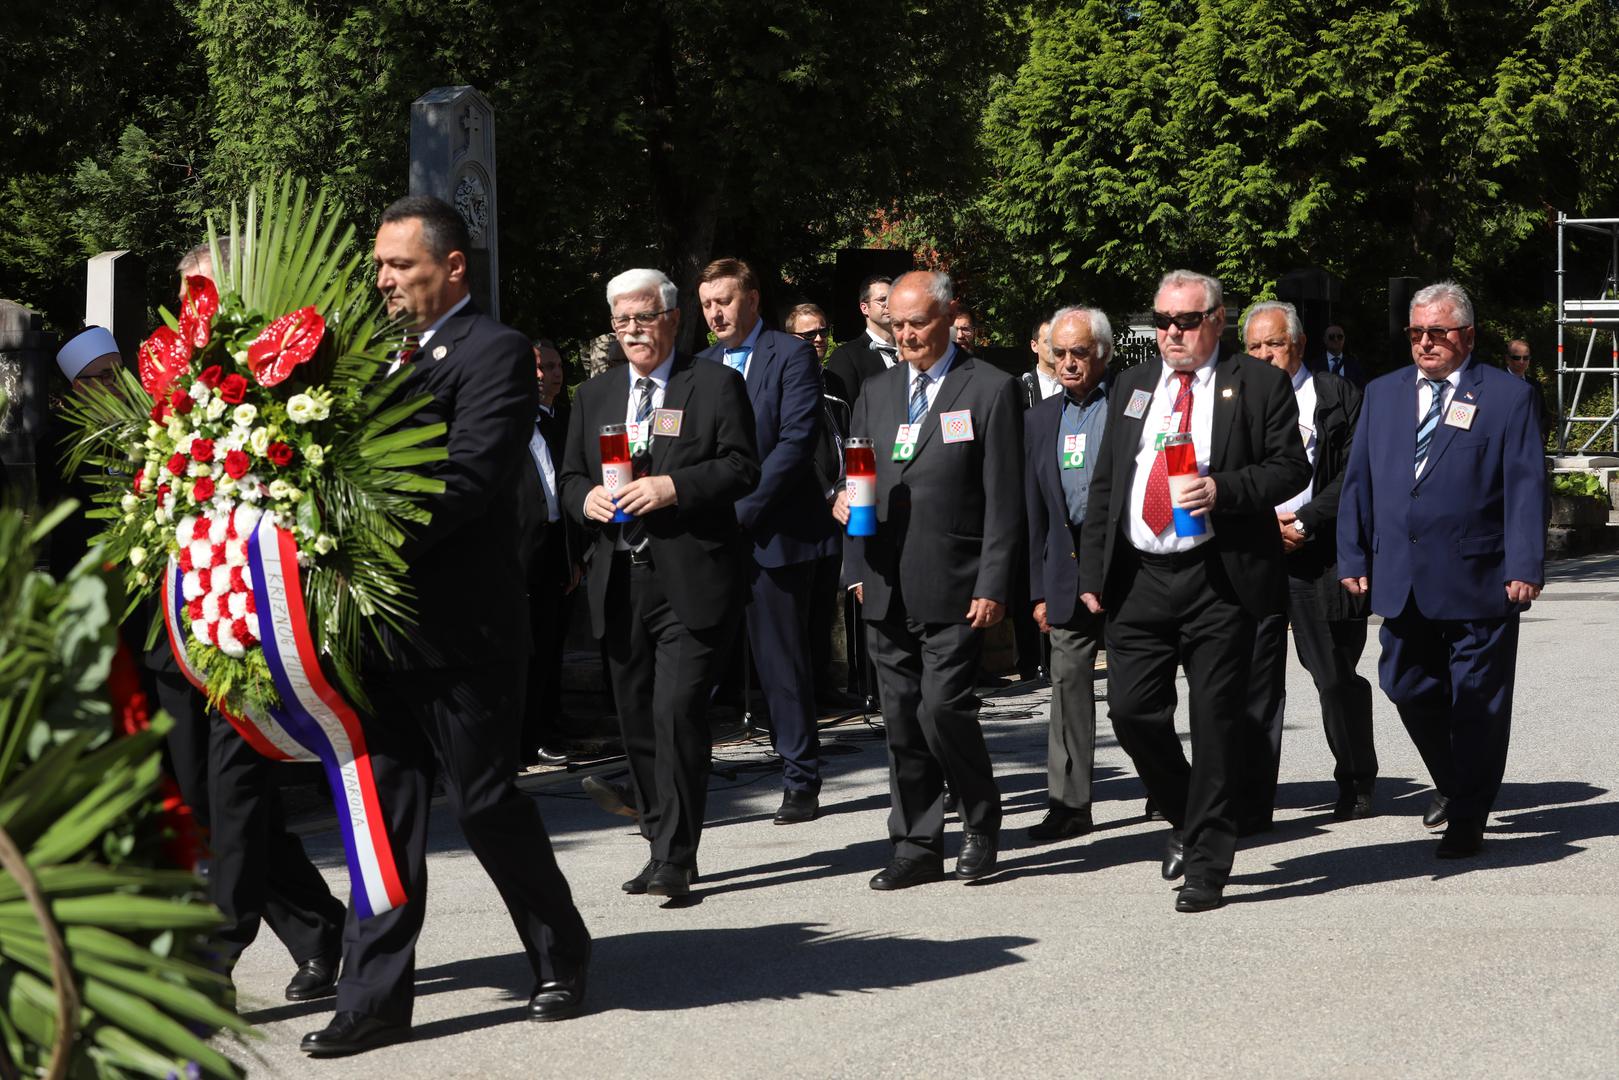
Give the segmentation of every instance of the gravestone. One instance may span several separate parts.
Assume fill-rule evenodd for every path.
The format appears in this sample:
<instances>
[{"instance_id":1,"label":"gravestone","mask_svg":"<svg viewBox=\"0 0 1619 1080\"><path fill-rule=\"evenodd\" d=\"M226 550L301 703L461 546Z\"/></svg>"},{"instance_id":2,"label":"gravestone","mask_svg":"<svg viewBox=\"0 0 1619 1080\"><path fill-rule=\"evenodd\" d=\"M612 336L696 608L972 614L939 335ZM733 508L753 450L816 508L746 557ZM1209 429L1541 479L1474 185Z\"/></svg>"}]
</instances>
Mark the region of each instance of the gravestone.
<instances>
[{"instance_id":1,"label":"gravestone","mask_svg":"<svg viewBox=\"0 0 1619 1080\"><path fill-rule=\"evenodd\" d=\"M411 108L409 194L435 196L455 207L467 225L473 247L467 254L472 299L490 316L499 319L499 281L494 113L486 98L471 86L436 87L416 100Z\"/></svg>"},{"instance_id":2,"label":"gravestone","mask_svg":"<svg viewBox=\"0 0 1619 1080\"><path fill-rule=\"evenodd\" d=\"M37 443L44 433L49 387L48 379L57 343L56 336L43 330L41 315L11 301L0 300L0 388L9 397L9 403L0 419L0 460L5 462L4 488L24 506L31 502L34 494L34 466Z\"/></svg>"},{"instance_id":3,"label":"gravestone","mask_svg":"<svg viewBox=\"0 0 1619 1080\"><path fill-rule=\"evenodd\" d=\"M112 333L126 364L132 363L148 330L147 293L147 267L140 257L126 250L103 251L87 261L85 326L102 326Z\"/></svg>"}]
</instances>

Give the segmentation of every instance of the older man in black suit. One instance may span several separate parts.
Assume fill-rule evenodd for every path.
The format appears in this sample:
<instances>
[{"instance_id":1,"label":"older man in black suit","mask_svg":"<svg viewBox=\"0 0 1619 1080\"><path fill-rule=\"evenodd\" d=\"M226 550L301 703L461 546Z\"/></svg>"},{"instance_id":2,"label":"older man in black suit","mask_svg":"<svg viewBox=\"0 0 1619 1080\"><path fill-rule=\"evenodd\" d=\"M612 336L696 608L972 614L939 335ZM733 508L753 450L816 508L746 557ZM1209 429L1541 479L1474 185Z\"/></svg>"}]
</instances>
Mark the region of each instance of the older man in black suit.
<instances>
[{"instance_id":1,"label":"older man in black suit","mask_svg":"<svg viewBox=\"0 0 1619 1080\"><path fill-rule=\"evenodd\" d=\"M743 379L735 370L675 351L680 315L675 284L655 269L624 271L606 285L612 324L628 360L626 367L603 372L579 387L562 470L562 500L567 513L595 531L587 591L594 632L603 639L641 828L651 854L641 871L622 885L626 893L684 897L697 877L697 853L704 819L711 745L706 709L719 671L735 639L747 594L748 540L737 521L737 503L756 488L760 475L752 413ZM634 478L611 491L604 482L599 432L608 425L628 426ZM614 522L621 509L631 520Z\"/></svg>"},{"instance_id":2,"label":"older man in black suit","mask_svg":"<svg viewBox=\"0 0 1619 1080\"><path fill-rule=\"evenodd\" d=\"M865 320L862 334L838 347L825 362L826 392L853 406L858 401L864 381L898 364L899 355L892 324L889 304L892 280L885 276L871 276L862 283L860 294L860 309Z\"/></svg>"},{"instance_id":3,"label":"older man in black suit","mask_svg":"<svg viewBox=\"0 0 1619 1080\"><path fill-rule=\"evenodd\" d=\"M1080 598L1094 612L1106 612L1110 712L1119 741L1135 764L1151 797L1173 826L1162 868L1165 879L1188 878L1174 904L1180 912L1208 911L1221 905L1235 850L1236 751L1257 620L1285 609L1286 579L1274 507L1309 481L1310 469L1297 432L1298 410L1287 377L1267 363L1220 348L1226 313L1219 281L1183 269L1164 276L1155 295L1153 319L1162 360L1123 371L1114 385L1080 550ZM1187 763L1174 727L1176 665L1185 667L1189 688L1193 761ZM1190 435L1197 473L1170 481L1164 435Z\"/></svg>"},{"instance_id":4,"label":"older man in black suit","mask_svg":"<svg viewBox=\"0 0 1619 1080\"><path fill-rule=\"evenodd\" d=\"M1037 404L1024 414L1024 479L1029 541L1029 588L1033 621L1050 639L1051 698L1048 741L1048 810L1043 819L1029 830L1030 839L1040 843L1082 835L1093 830L1091 787L1095 742L1094 663L1102 634L1102 620L1079 602L1077 551L1080 528L1088 515L1090 483L1107 420L1107 395L1101 381L1114 347L1111 325L1105 313L1096 308L1068 307L1053 314L1049 328L1050 354L1064 392Z\"/></svg>"},{"instance_id":5,"label":"older man in black suit","mask_svg":"<svg viewBox=\"0 0 1619 1080\"><path fill-rule=\"evenodd\" d=\"M1006 616L1022 519L1020 474L1022 418L1016 383L1008 374L959 352L950 340L955 304L950 279L942 273L912 272L895 281L889 304L903 363L868 382L856 406L850 433L877 439L877 534L848 540L845 549L845 581L864 603L869 649L878 671L890 756L892 862L869 882L877 890L901 889L940 878L943 872L944 782L958 797L964 829L956 876L975 880L994 870L1002 809L982 732L974 686L984 630ZM839 521L848 521L846 493L834 505Z\"/></svg>"},{"instance_id":6,"label":"older man in black suit","mask_svg":"<svg viewBox=\"0 0 1619 1080\"><path fill-rule=\"evenodd\" d=\"M736 518L751 540L746 631L770 718L772 744L783 764L783 798L773 823L781 825L809 822L818 815L821 780L809 638L809 621L816 562L836 551L834 527L814 465L814 455L822 434L821 372L812 347L799 338L766 328L760 318L758 281L751 267L740 259L724 258L710 263L701 273L698 293L705 319L719 342L700 356L742 374L755 421L761 475L756 489L735 503Z\"/></svg>"},{"instance_id":7,"label":"older man in black suit","mask_svg":"<svg viewBox=\"0 0 1619 1080\"><path fill-rule=\"evenodd\" d=\"M416 334L401 394L432 399L408 423L447 426L447 459L426 470L445 487L423 503L432 516L401 547L416 594L418 625L409 635L387 635L384 654L370 658L367 677L372 709L365 731L384 816L408 899L404 905L361 921L350 911L334 1019L326 1029L306 1035L301 1048L317 1058L358 1052L408 1037L413 1000L414 948L426 907L426 835L434 775L443 779L449 803L473 852L496 885L518 932L535 979L527 1015L543 1022L573 1016L582 1009L591 940L552 852L537 805L515 787L528 630L518 551L519 529L512 492L524 467L538 400L528 340L477 310L468 292L466 226L453 208L432 197L414 196L395 201L383 214L373 249L379 288L390 312Z\"/></svg>"},{"instance_id":8,"label":"older man in black suit","mask_svg":"<svg viewBox=\"0 0 1619 1080\"><path fill-rule=\"evenodd\" d=\"M1263 616L1257 627L1243 753L1248 775L1237 800L1238 833L1251 834L1270 829L1273 814L1285 704L1286 642L1289 623L1300 660L1315 682L1339 791L1333 812L1337 819L1364 818L1373 814L1372 792L1378 768L1373 737L1371 685L1355 671L1367 639L1367 601L1344 591L1338 582L1336 531L1339 498L1363 395L1347 378L1323 371L1312 374L1304 364L1306 339L1300 318L1291 304L1268 300L1251 306L1242 321L1242 334L1248 353L1279 368L1290 379L1299 409L1299 435L1313 471L1310 482L1276 507L1277 524L1284 549L1289 588L1287 611Z\"/></svg>"}]
</instances>

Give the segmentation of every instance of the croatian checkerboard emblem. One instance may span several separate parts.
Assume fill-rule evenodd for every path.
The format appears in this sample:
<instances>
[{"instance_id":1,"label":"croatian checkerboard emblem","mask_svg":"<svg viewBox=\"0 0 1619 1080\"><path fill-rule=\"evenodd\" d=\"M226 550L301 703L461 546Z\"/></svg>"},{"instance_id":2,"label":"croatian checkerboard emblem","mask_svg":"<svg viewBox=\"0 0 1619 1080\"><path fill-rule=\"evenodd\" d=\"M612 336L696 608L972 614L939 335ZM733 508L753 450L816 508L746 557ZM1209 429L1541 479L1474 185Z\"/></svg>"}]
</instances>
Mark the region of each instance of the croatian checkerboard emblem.
<instances>
[{"instance_id":1,"label":"croatian checkerboard emblem","mask_svg":"<svg viewBox=\"0 0 1619 1080\"><path fill-rule=\"evenodd\" d=\"M1470 429L1477 407L1476 405L1463 402L1454 402L1447 413L1445 421L1446 425L1465 430Z\"/></svg>"},{"instance_id":2,"label":"croatian checkerboard emblem","mask_svg":"<svg viewBox=\"0 0 1619 1080\"><path fill-rule=\"evenodd\" d=\"M971 414L967 409L942 413L939 418L944 443L954 443L970 441L974 438Z\"/></svg>"},{"instance_id":3,"label":"croatian checkerboard emblem","mask_svg":"<svg viewBox=\"0 0 1619 1080\"><path fill-rule=\"evenodd\" d=\"M655 436L664 437L674 437L680 434L682 425L683 411L674 409L660 409L655 412L653 422L653 428Z\"/></svg>"}]
</instances>

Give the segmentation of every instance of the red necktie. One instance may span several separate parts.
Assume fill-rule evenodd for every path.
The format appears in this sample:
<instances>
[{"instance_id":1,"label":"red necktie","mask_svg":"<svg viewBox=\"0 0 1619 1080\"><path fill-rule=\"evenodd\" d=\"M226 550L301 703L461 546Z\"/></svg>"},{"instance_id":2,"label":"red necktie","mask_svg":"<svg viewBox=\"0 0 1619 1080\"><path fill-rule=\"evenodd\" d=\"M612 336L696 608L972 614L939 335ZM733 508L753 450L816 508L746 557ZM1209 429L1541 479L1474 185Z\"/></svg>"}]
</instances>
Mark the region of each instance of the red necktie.
<instances>
[{"instance_id":1,"label":"red necktie","mask_svg":"<svg viewBox=\"0 0 1619 1080\"><path fill-rule=\"evenodd\" d=\"M1156 454L1144 495L1142 511L1143 520L1154 535L1162 533L1172 522L1172 507L1165 456L1161 447ZM1193 375L1189 372L1174 372L1181 383L1172 411L1179 414L1178 432L1189 432L1191 423L1192 393Z\"/></svg>"}]
</instances>

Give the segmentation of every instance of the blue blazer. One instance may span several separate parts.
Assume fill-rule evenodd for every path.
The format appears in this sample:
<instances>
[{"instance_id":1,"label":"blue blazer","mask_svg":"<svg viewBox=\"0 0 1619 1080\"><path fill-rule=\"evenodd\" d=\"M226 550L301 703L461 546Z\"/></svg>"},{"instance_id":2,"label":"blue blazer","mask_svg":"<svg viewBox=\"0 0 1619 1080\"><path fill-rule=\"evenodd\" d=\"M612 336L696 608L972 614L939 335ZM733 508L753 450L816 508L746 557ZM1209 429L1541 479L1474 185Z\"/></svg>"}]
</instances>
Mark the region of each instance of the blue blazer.
<instances>
[{"instance_id":1,"label":"blue blazer","mask_svg":"<svg viewBox=\"0 0 1619 1080\"><path fill-rule=\"evenodd\" d=\"M1476 405L1470 428L1439 424L1421 477L1413 480L1419 372L1414 365L1375 379L1367 387L1340 499L1338 525L1339 577L1369 577L1372 611L1387 618L1401 614L1409 597L1427 619L1461 621L1505 618L1517 609L1506 598L1507 581L1543 584L1545 476L1540 432L1532 393L1527 382L1470 358L1464 365L1451 402Z\"/></svg>"},{"instance_id":2,"label":"blue blazer","mask_svg":"<svg viewBox=\"0 0 1619 1080\"><path fill-rule=\"evenodd\" d=\"M1036 403L1024 413L1024 493L1028 528L1029 596L1032 603L1046 602L1046 617L1051 626L1066 626L1079 613L1087 613L1079 601L1078 538L1081 522L1070 522L1067 501L1058 461L1058 438L1065 394L1057 394ZM1094 463L1099 446L1087 450Z\"/></svg>"},{"instance_id":3,"label":"blue blazer","mask_svg":"<svg viewBox=\"0 0 1619 1080\"><path fill-rule=\"evenodd\" d=\"M764 328L758 336L745 380L755 419L761 474L757 487L735 504L737 521L752 539L754 560L760 567L783 567L837 554L835 523L813 468L814 453L821 437L821 370L812 346L794 336ZM699 354L702 359L724 364L724 347L717 345Z\"/></svg>"}]
</instances>

